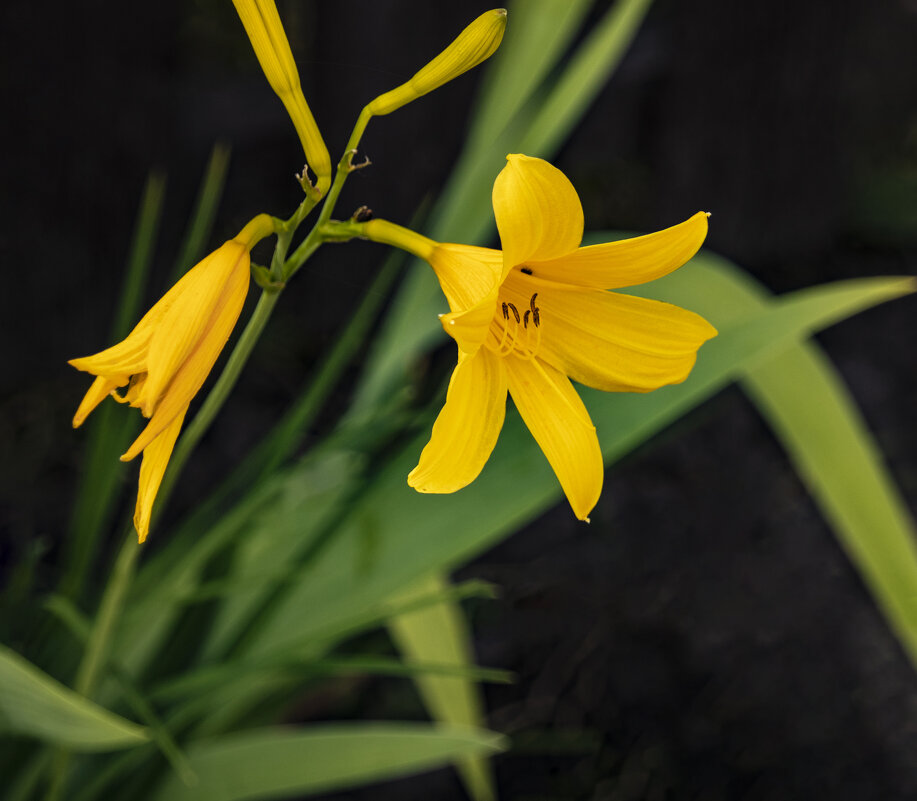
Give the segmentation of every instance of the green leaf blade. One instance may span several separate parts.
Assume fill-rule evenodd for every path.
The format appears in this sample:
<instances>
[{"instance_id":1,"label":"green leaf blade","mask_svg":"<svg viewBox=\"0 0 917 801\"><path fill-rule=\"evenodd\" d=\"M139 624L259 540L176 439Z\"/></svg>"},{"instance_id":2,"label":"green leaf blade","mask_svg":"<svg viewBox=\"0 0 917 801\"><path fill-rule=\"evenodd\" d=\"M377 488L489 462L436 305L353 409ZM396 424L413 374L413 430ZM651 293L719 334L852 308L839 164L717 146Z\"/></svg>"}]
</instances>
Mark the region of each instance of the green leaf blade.
<instances>
[{"instance_id":1,"label":"green leaf blade","mask_svg":"<svg viewBox=\"0 0 917 801\"><path fill-rule=\"evenodd\" d=\"M154 796L154 801L244 801L248 799L280 798L336 790L441 767L453 759L480 753L493 753L503 748L503 738L491 732L406 724L330 724L297 730L278 727L248 731L194 744L189 749L190 764L199 781L192 787L185 786L176 778L170 778Z\"/></svg>"},{"instance_id":2,"label":"green leaf blade","mask_svg":"<svg viewBox=\"0 0 917 801\"><path fill-rule=\"evenodd\" d=\"M143 728L99 706L61 684L8 648L0 645L0 730L34 737L79 751L104 751L143 745L149 738Z\"/></svg>"}]
</instances>

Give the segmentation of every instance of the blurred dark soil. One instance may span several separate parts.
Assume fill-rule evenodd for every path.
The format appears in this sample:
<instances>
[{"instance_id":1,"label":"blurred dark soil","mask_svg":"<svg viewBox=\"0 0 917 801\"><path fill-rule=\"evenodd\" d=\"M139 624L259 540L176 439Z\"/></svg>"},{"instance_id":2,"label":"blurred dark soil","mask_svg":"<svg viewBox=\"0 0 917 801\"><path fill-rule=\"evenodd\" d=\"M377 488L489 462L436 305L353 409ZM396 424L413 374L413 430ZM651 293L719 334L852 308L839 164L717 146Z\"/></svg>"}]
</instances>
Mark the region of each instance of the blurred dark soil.
<instances>
[{"instance_id":1,"label":"blurred dark soil","mask_svg":"<svg viewBox=\"0 0 917 801\"><path fill-rule=\"evenodd\" d=\"M587 528L560 506L459 572L498 583L503 598L471 606L480 663L517 672L518 683L486 690L491 726L512 736L517 748L496 761L501 794L506 801L684 799L907 801L917 798L917 677L772 434L739 390L731 388L608 472L604 495ZM104 346L146 170L168 172L167 206L148 298L157 297L167 278L210 146L219 137L233 145L233 163L213 242L221 242L258 211L292 209L301 157L280 105L265 86L228 2L38 5L15 0L0 7L2 261L8 279L0 299L3 369L0 380L0 581L10 579L9 566L41 549L46 589L76 487L84 440L68 423L87 382L64 362ZM621 68L555 161L577 185L590 229L654 230L704 208L714 213L708 244L778 293L853 276L917 273L917 11L913 0L769 3L658 0ZM405 77L486 5L386 0L351 4L348 26L342 29L334 3L281 2L309 100L335 153L363 103ZM380 249L361 245L323 252L308 275L289 290L237 391L183 480L175 508L186 508L244 453L289 401L354 305L380 260ZM917 508L917 373L913 347L917 300L910 298L873 309L818 336L848 383L913 513ZM366 203L383 216L406 223L421 200L437 191L456 157L476 82L470 76L373 125L364 144L375 165L350 180L340 211ZM344 707L353 716L421 716L420 706L406 682L367 681ZM443 770L335 799L460 799L458 780Z\"/></svg>"}]
</instances>

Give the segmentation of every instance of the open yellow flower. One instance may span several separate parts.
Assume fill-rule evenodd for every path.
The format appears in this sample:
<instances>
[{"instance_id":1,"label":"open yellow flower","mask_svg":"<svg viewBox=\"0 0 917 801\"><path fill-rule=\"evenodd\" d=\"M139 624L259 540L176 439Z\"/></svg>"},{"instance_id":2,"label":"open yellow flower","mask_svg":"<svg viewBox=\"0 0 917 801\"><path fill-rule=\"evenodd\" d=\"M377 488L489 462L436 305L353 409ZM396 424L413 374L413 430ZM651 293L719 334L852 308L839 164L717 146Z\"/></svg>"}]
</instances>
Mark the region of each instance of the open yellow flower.
<instances>
[{"instance_id":1,"label":"open yellow flower","mask_svg":"<svg viewBox=\"0 0 917 801\"><path fill-rule=\"evenodd\" d=\"M435 272L452 311L440 317L444 329L458 344L458 362L451 377L446 402L408 483L420 492L449 493L466 486L478 476L495 445L504 420L507 390L556 474L576 516L585 521L600 496L603 479L603 461L592 420L569 379L606 391L646 392L683 381L693 367L699 346L717 333L700 315L666 303L605 291L647 282L673 271L694 256L707 234L707 215L701 211L679 225L646 236L580 248L584 224L583 211L574 187L562 172L541 159L512 154L493 188L493 205L503 250L436 242L382 220L365 223L364 232L371 239L399 246L429 261Z\"/></svg>"},{"instance_id":2,"label":"open yellow flower","mask_svg":"<svg viewBox=\"0 0 917 801\"><path fill-rule=\"evenodd\" d=\"M143 452L134 522L141 543L147 538L153 504L190 402L203 384L226 342L240 314L248 290L250 275L250 249L261 239L273 232L273 223L268 215L258 215L233 239L225 243L186 273L146 314L123 341L97 354L68 361L72 366L96 376L73 418L73 427L79 427L94 408L108 395L139 410L150 421L120 460L127 462ZM125 385L128 389L121 395L117 390Z\"/></svg>"}]
</instances>

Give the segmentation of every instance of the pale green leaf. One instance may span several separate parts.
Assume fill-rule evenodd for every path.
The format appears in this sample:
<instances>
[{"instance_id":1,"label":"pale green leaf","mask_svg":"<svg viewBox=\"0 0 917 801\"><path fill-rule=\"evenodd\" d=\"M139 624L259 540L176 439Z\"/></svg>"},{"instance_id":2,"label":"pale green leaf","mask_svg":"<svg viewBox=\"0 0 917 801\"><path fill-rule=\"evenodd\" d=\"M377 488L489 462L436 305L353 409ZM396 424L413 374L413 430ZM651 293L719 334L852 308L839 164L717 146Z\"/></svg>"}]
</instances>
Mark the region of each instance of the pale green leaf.
<instances>
[{"instance_id":1,"label":"pale green leaf","mask_svg":"<svg viewBox=\"0 0 917 801\"><path fill-rule=\"evenodd\" d=\"M69 689L8 648L0 645L0 731L30 736L80 751L103 751L136 746L147 742L148 736L143 728L101 707Z\"/></svg>"},{"instance_id":2,"label":"pale green leaf","mask_svg":"<svg viewBox=\"0 0 917 801\"><path fill-rule=\"evenodd\" d=\"M169 778L153 797L155 801L244 801L248 799L288 798L343 789L442 767L452 760L474 754L495 753L503 748L503 739L492 732L404 723L400 724L341 724L314 726L307 729L275 728L252 730L192 744L189 750L190 764L198 778L196 786L187 787L176 778Z\"/></svg>"}]
</instances>

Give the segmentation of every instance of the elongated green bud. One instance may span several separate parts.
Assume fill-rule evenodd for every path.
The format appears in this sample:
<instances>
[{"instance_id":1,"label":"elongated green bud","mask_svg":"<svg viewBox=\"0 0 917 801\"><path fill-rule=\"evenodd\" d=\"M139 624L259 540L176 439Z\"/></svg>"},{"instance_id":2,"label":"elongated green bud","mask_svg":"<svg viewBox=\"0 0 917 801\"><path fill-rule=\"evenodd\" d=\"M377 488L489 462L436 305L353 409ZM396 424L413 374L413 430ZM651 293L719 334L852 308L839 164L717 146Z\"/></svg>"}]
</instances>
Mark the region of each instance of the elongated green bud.
<instances>
[{"instance_id":1,"label":"elongated green bud","mask_svg":"<svg viewBox=\"0 0 917 801\"><path fill-rule=\"evenodd\" d=\"M272 88L283 103L294 125L301 142L308 164L316 175L318 187L323 195L330 185L331 165L329 153L314 118L301 90L300 78L274 0L232 0L264 73Z\"/></svg>"},{"instance_id":2,"label":"elongated green bud","mask_svg":"<svg viewBox=\"0 0 917 801\"><path fill-rule=\"evenodd\" d=\"M371 115L385 115L441 86L476 66L491 56L499 46L504 34L507 18L507 11L501 8L488 11L476 18L450 45L405 83L373 100L367 107Z\"/></svg>"}]
</instances>

